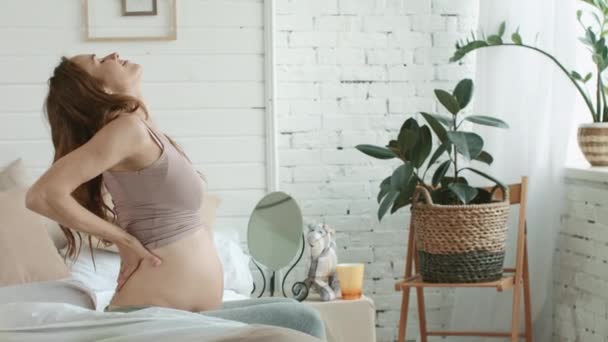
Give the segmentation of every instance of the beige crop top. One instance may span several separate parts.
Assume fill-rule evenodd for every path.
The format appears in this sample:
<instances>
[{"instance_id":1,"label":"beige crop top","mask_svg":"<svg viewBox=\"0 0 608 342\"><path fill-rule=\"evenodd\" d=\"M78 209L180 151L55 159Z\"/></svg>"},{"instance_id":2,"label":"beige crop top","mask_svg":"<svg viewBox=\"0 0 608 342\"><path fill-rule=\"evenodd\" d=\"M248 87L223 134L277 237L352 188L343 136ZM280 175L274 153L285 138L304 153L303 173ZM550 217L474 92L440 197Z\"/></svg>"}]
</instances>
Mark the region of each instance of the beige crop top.
<instances>
[{"instance_id":1,"label":"beige crop top","mask_svg":"<svg viewBox=\"0 0 608 342\"><path fill-rule=\"evenodd\" d=\"M188 160L173 146L163 134L157 134L146 122L142 120L153 138L162 150L160 157L150 165L138 171L112 171L108 170L103 173L103 179L112 199L119 226L135 237L147 248L151 249L160 247L180 239L189 233L194 232L203 226L200 211L204 195L203 183L199 175Z\"/></svg>"}]
</instances>

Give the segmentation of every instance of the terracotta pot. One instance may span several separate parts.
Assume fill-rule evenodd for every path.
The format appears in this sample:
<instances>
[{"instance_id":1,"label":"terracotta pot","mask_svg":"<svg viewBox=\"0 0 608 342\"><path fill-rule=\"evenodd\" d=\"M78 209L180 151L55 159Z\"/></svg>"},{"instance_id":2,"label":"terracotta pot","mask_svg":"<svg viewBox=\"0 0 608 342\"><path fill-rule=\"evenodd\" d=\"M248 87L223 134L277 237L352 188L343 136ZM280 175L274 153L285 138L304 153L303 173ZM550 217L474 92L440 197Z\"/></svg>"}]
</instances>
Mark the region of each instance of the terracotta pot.
<instances>
[{"instance_id":1,"label":"terracotta pot","mask_svg":"<svg viewBox=\"0 0 608 342\"><path fill-rule=\"evenodd\" d=\"M579 126L578 133L578 143L581 150L588 162L593 166L608 166L608 123L592 123L588 124L583 124Z\"/></svg>"}]
</instances>

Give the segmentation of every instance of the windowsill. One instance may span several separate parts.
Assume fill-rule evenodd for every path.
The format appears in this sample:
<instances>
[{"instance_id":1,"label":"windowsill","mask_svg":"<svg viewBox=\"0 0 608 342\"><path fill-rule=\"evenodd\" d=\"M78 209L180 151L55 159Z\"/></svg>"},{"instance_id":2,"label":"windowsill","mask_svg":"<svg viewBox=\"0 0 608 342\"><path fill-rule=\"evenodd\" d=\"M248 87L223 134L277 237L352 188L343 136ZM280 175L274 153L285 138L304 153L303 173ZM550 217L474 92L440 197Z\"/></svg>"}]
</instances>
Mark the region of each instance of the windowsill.
<instances>
[{"instance_id":1,"label":"windowsill","mask_svg":"<svg viewBox=\"0 0 608 342\"><path fill-rule=\"evenodd\" d=\"M589 166L585 167L566 167L565 173L565 177L569 179L574 179L595 182L608 183L608 167L594 167Z\"/></svg>"}]
</instances>

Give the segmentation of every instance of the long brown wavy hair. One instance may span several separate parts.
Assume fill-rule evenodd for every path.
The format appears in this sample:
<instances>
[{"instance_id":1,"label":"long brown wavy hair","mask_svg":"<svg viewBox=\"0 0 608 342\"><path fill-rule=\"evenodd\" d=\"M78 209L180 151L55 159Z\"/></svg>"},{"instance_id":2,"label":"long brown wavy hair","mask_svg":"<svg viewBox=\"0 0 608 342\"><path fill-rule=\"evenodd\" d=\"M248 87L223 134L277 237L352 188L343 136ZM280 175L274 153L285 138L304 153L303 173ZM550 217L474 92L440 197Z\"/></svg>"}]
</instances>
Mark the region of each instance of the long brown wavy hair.
<instances>
[{"instance_id":1,"label":"long brown wavy hair","mask_svg":"<svg viewBox=\"0 0 608 342\"><path fill-rule=\"evenodd\" d=\"M144 104L137 98L122 94L110 94L104 90L104 86L102 81L94 77L81 67L66 57L62 57L60 62L55 68L48 82L49 86L49 91L44 104L44 110L50 125L52 140L55 149L53 163L90 140L100 129L123 113L133 113L139 109L143 110L147 118L149 114ZM112 223L116 223L116 213L104 202L104 188L102 174L80 185L72 194L77 202L96 215ZM81 233L68 227L59 225L67 240L67 252L65 256L74 258L78 256L82 239ZM165 135L172 145L185 157L189 160L181 148L169 137ZM92 258L93 256L93 243L92 238L89 234L88 240ZM108 246L109 241L102 241ZM206 178L199 172L200 177Z\"/></svg>"}]
</instances>

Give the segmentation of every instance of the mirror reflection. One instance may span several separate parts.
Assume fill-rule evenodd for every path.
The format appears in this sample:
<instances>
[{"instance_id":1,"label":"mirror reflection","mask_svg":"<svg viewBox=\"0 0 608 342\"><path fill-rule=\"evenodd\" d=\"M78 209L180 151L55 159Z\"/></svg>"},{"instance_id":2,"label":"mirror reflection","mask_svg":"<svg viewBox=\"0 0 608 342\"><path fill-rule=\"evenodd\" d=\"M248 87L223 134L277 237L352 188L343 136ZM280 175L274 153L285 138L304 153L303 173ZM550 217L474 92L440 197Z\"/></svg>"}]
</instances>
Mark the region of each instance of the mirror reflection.
<instances>
[{"instance_id":1,"label":"mirror reflection","mask_svg":"<svg viewBox=\"0 0 608 342\"><path fill-rule=\"evenodd\" d=\"M258 203L252 213L249 221L248 230L248 246L250 254L258 263L263 265L271 271L277 271L289 265L292 261L300 249L303 221L300 209L295 200L289 195L283 192L272 192L263 197Z\"/></svg>"}]
</instances>

